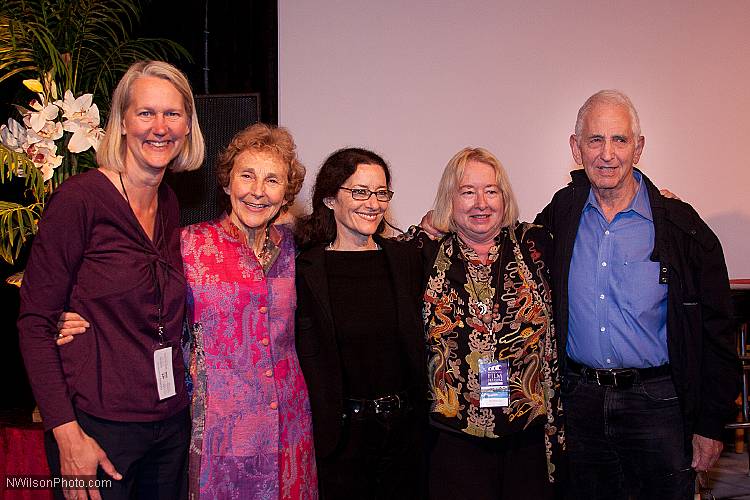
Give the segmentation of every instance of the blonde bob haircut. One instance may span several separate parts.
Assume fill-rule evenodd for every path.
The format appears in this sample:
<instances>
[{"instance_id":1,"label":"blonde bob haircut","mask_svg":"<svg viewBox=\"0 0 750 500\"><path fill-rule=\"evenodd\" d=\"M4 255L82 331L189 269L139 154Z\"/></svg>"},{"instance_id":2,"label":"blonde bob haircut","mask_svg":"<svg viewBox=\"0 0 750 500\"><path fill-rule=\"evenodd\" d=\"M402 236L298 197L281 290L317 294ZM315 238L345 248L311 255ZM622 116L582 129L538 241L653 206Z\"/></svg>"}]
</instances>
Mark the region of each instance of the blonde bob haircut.
<instances>
[{"instance_id":1,"label":"blonde bob haircut","mask_svg":"<svg viewBox=\"0 0 750 500\"><path fill-rule=\"evenodd\" d=\"M517 202L505 169L497 158L486 149L480 147L476 148L466 147L454 155L447 164L443 172L434 202L432 225L443 232L456 231L456 227L453 220L453 197L457 192L467 164L472 161L483 163L494 168L496 181L503 199L504 208L501 223L502 227L512 226L517 220L519 213Z\"/></svg>"},{"instance_id":2,"label":"blonde bob haircut","mask_svg":"<svg viewBox=\"0 0 750 500\"><path fill-rule=\"evenodd\" d=\"M183 98L185 111L189 118L188 135L181 151L169 166L170 170L177 172L195 170L203 163L205 149L203 136L199 126L192 92L189 82L182 72L170 64L160 61L140 61L131 65L118 84L112 96L110 113L103 138L99 147L96 158L98 165L119 172L124 172L127 143L124 139L123 119L130 103L133 83L141 77L154 77L169 81Z\"/></svg>"}]
</instances>

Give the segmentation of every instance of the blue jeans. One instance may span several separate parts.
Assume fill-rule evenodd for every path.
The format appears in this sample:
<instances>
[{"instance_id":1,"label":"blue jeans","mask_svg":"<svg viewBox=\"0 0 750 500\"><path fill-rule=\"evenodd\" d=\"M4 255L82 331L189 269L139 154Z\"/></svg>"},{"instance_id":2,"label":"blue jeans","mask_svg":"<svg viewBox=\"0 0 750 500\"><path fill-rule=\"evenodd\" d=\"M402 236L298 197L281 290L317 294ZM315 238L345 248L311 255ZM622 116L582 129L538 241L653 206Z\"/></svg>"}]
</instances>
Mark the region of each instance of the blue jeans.
<instances>
[{"instance_id":1,"label":"blue jeans","mask_svg":"<svg viewBox=\"0 0 750 500\"><path fill-rule=\"evenodd\" d=\"M568 372L564 378L561 392L566 416L567 447L570 464L570 498L578 500L598 499L615 500L642 499L693 499L694 473L691 468L692 452L691 436L686 434L682 415L673 383L669 375L643 381L637 380L628 390L599 385L594 381L588 381L579 374Z\"/></svg>"}]
</instances>

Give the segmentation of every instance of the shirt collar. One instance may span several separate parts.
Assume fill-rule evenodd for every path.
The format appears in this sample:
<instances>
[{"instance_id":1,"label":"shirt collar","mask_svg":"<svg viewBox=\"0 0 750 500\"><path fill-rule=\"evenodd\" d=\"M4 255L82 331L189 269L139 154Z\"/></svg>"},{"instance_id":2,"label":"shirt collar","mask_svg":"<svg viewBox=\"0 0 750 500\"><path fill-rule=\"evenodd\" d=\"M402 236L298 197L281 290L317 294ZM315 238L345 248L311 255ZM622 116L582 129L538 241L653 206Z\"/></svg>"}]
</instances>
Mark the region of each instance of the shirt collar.
<instances>
[{"instance_id":1,"label":"shirt collar","mask_svg":"<svg viewBox=\"0 0 750 500\"><path fill-rule=\"evenodd\" d=\"M619 213L627 212L631 210L648 220L653 222L653 218L646 185L643 181L643 177L641 173L634 169L632 174L638 183L638 189L635 196L628 207ZM593 187L590 188L588 197L584 206L584 211L591 209L596 209L601 215L602 210L594 194Z\"/></svg>"},{"instance_id":2,"label":"shirt collar","mask_svg":"<svg viewBox=\"0 0 750 500\"><path fill-rule=\"evenodd\" d=\"M490 248L488 255L488 260L487 265L490 265L496 261L501 251L510 229L506 226L501 228L499 233L494 239L494 243ZM459 236L457 232L454 232L456 244L457 243L459 252L469 261L481 265L485 265L481 260L475 250Z\"/></svg>"},{"instance_id":3,"label":"shirt collar","mask_svg":"<svg viewBox=\"0 0 750 500\"><path fill-rule=\"evenodd\" d=\"M276 226L272 225L268 227L268 237L264 246L264 251L260 258L256 257L263 269L266 275L280 254L283 235ZM248 242L246 233L237 228L231 221L229 214L224 214L220 221L220 224L227 234L238 241L252 252L252 245Z\"/></svg>"}]
</instances>

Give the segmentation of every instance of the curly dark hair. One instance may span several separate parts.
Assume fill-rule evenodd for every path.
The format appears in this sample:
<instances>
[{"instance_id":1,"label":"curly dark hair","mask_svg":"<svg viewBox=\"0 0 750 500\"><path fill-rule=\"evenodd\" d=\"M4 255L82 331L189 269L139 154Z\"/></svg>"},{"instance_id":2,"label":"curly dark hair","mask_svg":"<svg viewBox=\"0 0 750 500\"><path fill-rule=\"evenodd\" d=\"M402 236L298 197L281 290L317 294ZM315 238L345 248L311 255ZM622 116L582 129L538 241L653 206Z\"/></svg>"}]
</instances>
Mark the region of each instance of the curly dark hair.
<instances>
[{"instance_id":1,"label":"curly dark hair","mask_svg":"<svg viewBox=\"0 0 750 500\"><path fill-rule=\"evenodd\" d=\"M372 164L382 166L385 175L387 186L391 187L391 177L390 170L384 159L374 152L360 148L344 148L333 153L323 163L317 175L312 196L312 213L300 219L295 228L295 235L297 243L299 249L304 250L316 245L333 241L336 236L337 229L333 211L324 204L324 199L336 196L341 186L353 175L360 164ZM377 229L378 235L385 230L386 224L384 218Z\"/></svg>"},{"instance_id":2,"label":"curly dark hair","mask_svg":"<svg viewBox=\"0 0 750 500\"><path fill-rule=\"evenodd\" d=\"M278 156L288 168L285 203L280 212L288 210L303 185L305 174L305 168L298 160L294 141L290 133L286 128L257 123L238 132L232 139L217 161L216 172L218 183L220 188L225 188L229 186L233 164L238 155L246 151L268 152ZM229 198L223 189L219 189L220 195L220 206L225 209L230 209Z\"/></svg>"}]
</instances>

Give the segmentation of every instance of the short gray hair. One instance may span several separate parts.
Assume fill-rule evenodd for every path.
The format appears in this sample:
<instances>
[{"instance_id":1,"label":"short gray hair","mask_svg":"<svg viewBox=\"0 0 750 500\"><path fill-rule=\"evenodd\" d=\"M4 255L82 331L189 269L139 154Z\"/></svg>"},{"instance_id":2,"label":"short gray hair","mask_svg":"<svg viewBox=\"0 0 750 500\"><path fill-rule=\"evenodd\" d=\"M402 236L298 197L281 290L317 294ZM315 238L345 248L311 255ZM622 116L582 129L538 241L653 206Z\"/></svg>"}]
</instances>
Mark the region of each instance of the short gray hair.
<instances>
[{"instance_id":1,"label":"short gray hair","mask_svg":"<svg viewBox=\"0 0 750 500\"><path fill-rule=\"evenodd\" d=\"M609 89L607 90L601 90L588 98L578 112L575 127L575 134L578 139L583 131L583 123L588 112L597 104L603 103L623 106L627 108L629 112L633 136L637 140L641 135L641 129L638 114L630 98L624 92L617 90Z\"/></svg>"}]
</instances>

